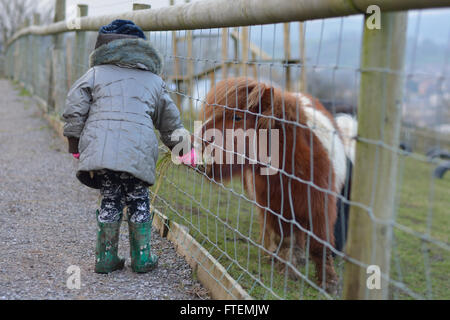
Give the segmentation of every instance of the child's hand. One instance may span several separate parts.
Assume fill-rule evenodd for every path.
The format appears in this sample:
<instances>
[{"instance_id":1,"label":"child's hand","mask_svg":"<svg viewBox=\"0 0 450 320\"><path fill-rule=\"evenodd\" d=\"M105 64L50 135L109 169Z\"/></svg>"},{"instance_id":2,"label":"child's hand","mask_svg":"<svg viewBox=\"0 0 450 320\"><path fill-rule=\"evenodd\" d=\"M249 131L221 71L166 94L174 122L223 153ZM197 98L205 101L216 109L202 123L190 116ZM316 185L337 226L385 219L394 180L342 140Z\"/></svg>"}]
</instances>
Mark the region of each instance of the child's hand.
<instances>
[{"instance_id":1,"label":"child's hand","mask_svg":"<svg viewBox=\"0 0 450 320\"><path fill-rule=\"evenodd\" d=\"M180 157L179 158L179 159L183 164L193 166L191 167L196 167L197 157L197 155L194 148L192 148L191 151L184 155Z\"/></svg>"},{"instance_id":2,"label":"child's hand","mask_svg":"<svg viewBox=\"0 0 450 320\"><path fill-rule=\"evenodd\" d=\"M74 154L76 153L72 154L74 158L79 160L80 154L78 153Z\"/></svg>"}]
</instances>

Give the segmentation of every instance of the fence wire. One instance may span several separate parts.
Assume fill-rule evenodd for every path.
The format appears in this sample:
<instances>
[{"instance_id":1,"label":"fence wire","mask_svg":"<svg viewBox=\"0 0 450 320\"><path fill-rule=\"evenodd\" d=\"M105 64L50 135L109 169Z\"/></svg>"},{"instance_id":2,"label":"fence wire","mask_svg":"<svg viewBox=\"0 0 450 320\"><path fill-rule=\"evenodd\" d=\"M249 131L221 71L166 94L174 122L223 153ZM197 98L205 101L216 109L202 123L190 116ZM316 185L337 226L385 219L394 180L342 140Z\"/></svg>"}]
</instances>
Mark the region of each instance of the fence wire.
<instances>
[{"instance_id":1,"label":"fence wire","mask_svg":"<svg viewBox=\"0 0 450 320\"><path fill-rule=\"evenodd\" d=\"M260 299L305 299L342 298L345 261L366 268L367 264L345 255L345 246L336 249L337 222L345 229L346 219L334 221L336 214L343 218L351 206L361 208L370 218L374 226L384 224L393 228L390 273L381 275L389 282L389 299L446 299L450 298L449 265L449 223L450 173L440 176L437 168L445 166L450 152L449 54L450 50L450 25L442 26L441 31L449 35L444 43L434 44L432 55L425 48L430 44L424 36L423 25L430 21L427 12L410 11L407 35L406 68L399 74L403 81L401 142L398 146L356 135L356 128L346 131L336 125L335 120L345 114L356 120L361 72L359 51L363 26L363 17L353 17L246 27L146 33L150 42L161 52L165 67L162 76L180 110L184 126L194 133L195 121L203 121L204 129L215 129L223 133L228 129L256 129L262 123L269 124L268 130L280 129L280 145L270 152L280 150L280 163L278 167L251 156L248 149L242 153L224 146L225 138L212 141L196 131L203 146L214 146L216 153L244 158L243 164L217 164L196 169L172 165L167 171L158 173L163 182L155 205L164 215L188 229L190 233L252 297ZM56 50L53 36L30 35L19 38L7 49L5 71L8 76L21 83L36 96L49 103L49 113L60 117L68 90L77 78L88 69L88 61L78 61L76 56L87 56L94 48L97 33L78 31L86 34L85 44L77 47L76 32L61 34L62 47ZM339 167L338 158L343 154L346 140L352 149L356 139L360 145L372 145L398 155L393 214L389 221L380 220L373 214L373 204L352 201L348 183L351 179L348 160L344 168L346 182L335 188ZM275 169L276 175L262 176L257 172L261 167ZM382 168L376 164L374 171L365 173L376 178ZM337 282L333 291L329 285L335 273ZM250 106L248 102L256 93L256 105ZM396 73L390 69L378 69L383 74ZM236 78L245 76L247 85L241 86L243 81ZM322 111L315 99L328 111ZM233 289L223 287L232 296ZM206 262L196 259L200 267Z\"/></svg>"}]
</instances>

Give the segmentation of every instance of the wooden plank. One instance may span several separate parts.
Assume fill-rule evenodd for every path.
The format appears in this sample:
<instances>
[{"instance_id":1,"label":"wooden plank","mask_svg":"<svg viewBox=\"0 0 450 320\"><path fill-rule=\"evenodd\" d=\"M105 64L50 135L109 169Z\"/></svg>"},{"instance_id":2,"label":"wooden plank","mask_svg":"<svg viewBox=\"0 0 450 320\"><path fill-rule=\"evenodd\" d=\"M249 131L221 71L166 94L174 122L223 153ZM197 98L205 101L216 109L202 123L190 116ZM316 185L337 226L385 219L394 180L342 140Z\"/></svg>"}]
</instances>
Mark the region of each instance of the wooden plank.
<instances>
[{"instance_id":1,"label":"wooden plank","mask_svg":"<svg viewBox=\"0 0 450 320\"><path fill-rule=\"evenodd\" d=\"M172 221L170 221L167 235L167 239L174 244L177 252L184 257L193 270L197 274L197 278L208 291L213 299L222 300L229 300L233 299L242 300L251 300L252 298L228 273L224 267L203 247L189 234L189 229ZM153 222L153 226L157 229L164 225L164 221L170 220L159 211L153 208L156 213Z\"/></svg>"}]
</instances>

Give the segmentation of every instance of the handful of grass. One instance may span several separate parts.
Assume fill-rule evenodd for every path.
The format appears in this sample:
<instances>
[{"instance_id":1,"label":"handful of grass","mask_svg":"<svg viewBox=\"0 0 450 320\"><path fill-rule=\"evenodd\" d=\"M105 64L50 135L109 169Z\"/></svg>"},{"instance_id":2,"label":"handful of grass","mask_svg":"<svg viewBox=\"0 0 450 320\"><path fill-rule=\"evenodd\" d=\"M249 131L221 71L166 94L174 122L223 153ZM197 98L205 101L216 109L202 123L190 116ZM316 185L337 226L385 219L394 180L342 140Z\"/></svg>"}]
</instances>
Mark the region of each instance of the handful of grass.
<instances>
[{"instance_id":1,"label":"handful of grass","mask_svg":"<svg viewBox=\"0 0 450 320\"><path fill-rule=\"evenodd\" d=\"M158 192L163 180L162 178L165 174L168 169L171 165L172 159L172 155L171 151L167 151L162 154L156 165L156 171L159 171L159 176L155 186L154 192L154 196L151 203L151 207L153 207L154 202L157 196ZM198 163L197 155L194 148L184 156L178 158L181 162L192 167L196 167ZM204 168L202 163L196 168Z\"/></svg>"},{"instance_id":2,"label":"handful of grass","mask_svg":"<svg viewBox=\"0 0 450 320\"><path fill-rule=\"evenodd\" d=\"M163 180L162 177L166 175L165 174L170 166L172 161L171 156L172 158L171 151L166 151L161 157L158 161L156 165L156 171L159 171L159 176L155 185L154 194L150 207L153 208L154 202L158 194L158 192Z\"/></svg>"}]
</instances>

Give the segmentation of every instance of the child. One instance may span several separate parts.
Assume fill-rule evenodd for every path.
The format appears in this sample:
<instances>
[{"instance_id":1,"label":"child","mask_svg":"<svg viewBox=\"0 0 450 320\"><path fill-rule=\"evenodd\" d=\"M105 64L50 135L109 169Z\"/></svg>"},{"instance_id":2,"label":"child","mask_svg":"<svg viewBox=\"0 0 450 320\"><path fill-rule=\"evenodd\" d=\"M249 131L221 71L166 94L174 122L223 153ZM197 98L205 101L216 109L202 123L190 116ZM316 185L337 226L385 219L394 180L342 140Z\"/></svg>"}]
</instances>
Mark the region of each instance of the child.
<instances>
[{"instance_id":1,"label":"child","mask_svg":"<svg viewBox=\"0 0 450 320\"><path fill-rule=\"evenodd\" d=\"M79 158L79 167L76 176L83 184L100 190L102 197L101 208L97 213L98 225L95 272L100 273L107 273L123 268L124 260L117 255L118 248L119 230L124 206L128 207L131 263L132 270L141 273L150 271L157 265L158 257L151 253L150 239L152 219L149 208L149 194L148 187L155 183L155 166L158 156L158 142L153 128L159 129L162 142L172 149L180 140L172 140L172 135L177 129L178 137L182 136L184 142L188 141L189 134L182 125L178 109L169 96L163 81L158 75L161 73L162 59L146 38L142 30L131 21L123 20L116 20L100 29L95 49L90 58L90 69L73 86L67 96L65 111L63 115L64 124L64 134L68 139L70 153Z\"/></svg>"}]
</instances>

